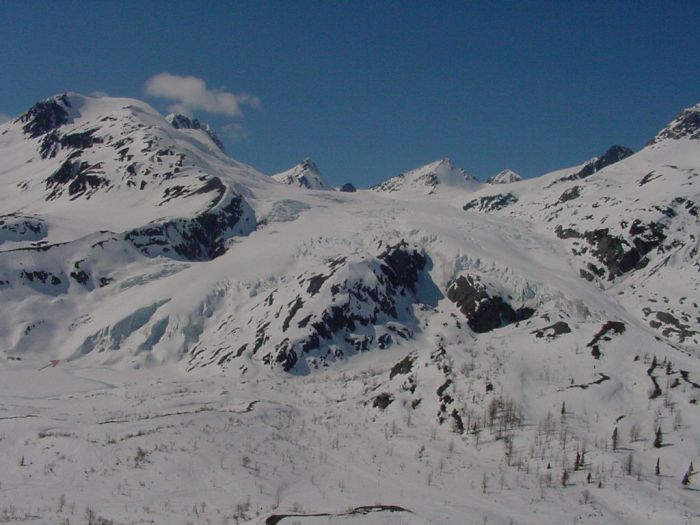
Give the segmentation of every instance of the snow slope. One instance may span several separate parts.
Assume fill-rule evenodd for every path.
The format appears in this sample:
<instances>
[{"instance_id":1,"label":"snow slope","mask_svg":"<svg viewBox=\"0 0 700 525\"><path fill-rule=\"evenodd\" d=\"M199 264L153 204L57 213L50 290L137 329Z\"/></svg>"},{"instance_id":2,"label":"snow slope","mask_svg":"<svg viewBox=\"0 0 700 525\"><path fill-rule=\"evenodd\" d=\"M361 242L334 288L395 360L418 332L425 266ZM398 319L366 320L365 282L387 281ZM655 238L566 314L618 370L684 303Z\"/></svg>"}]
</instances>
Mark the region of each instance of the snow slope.
<instances>
[{"instance_id":1,"label":"snow slope","mask_svg":"<svg viewBox=\"0 0 700 525\"><path fill-rule=\"evenodd\" d=\"M487 182L491 184L507 184L520 181L523 179L519 174L508 168L503 170L497 174L489 178Z\"/></svg>"},{"instance_id":2,"label":"snow slope","mask_svg":"<svg viewBox=\"0 0 700 525\"><path fill-rule=\"evenodd\" d=\"M596 159L540 177L503 184L480 184L445 159L416 169L363 192L298 191L227 157L201 128L175 127L143 102L67 94L39 103L15 121L0 126L0 175L7 191L0 197L0 294L5 308L0 323L0 456L7 467L0 485L0 517L36 523L107 519L115 522L288 523L695 523L700 517L693 476L686 487L680 482L691 461L700 464L698 269L700 142L695 107L683 113L639 153L615 146Z\"/></svg>"},{"instance_id":3,"label":"snow slope","mask_svg":"<svg viewBox=\"0 0 700 525\"><path fill-rule=\"evenodd\" d=\"M289 185L312 190L327 190L332 189L323 179L317 166L311 159L308 158L290 169L271 176L273 179L283 184Z\"/></svg>"},{"instance_id":4,"label":"snow slope","mask_svg":"<svg viewBox=\"0 0 700 525\"><path fill-rule=\"evenodd\" d=\"M391 178L371 188L374 192L391 193L393 197L421 197L427 195L440 195L455 191L473 191L482 185L464 170L455 166L449 158L443 158Z\"/></svg>"}]
</instances>

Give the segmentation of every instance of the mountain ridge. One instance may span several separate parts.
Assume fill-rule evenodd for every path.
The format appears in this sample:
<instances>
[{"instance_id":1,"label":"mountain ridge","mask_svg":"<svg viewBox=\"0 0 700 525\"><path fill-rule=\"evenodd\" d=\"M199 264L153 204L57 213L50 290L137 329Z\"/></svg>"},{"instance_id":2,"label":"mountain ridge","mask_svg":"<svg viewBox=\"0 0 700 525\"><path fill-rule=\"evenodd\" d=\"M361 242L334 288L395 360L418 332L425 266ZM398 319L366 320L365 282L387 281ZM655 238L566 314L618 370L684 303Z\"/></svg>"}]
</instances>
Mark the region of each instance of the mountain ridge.
<instances>
[{"instance_id":1,"label":"mountain ridge","mask_svg":"<svg viewBox=\"0 0 700 525\"><path fill-rule=\"evenodd\" d=\"M169 466L184 461L211 463L212 485L206 479L182 497L188 513L222 488L243 483L258 507L277 517L273 487L297 487L309 512L293 519L310 520L319 508L318 486L329 486L343 498L370 497L367 478L390 486L390 503L415 512L416 523L464 523L464 509L475 509L494 520L539 524L543 514L530 515L531 501L545 501L552 523L565 522L578 507L596 524L624 517L629 522L667 523L682 510L693 521L700 510L679 481L691 460L698 460L700 375L700 240L700 140L687 113L660 130L652 144L635 153L616 146L595 159L539 177L502 184L481 184L446 158L424 165L365 191L299 191L226 156L200 130L178 129L145 102L65 94L39 103L13 121L0 126L0 174L6 190L0 198L0 293L6 312L0 320L0 370L11 406L28 403L8 441L8 465L25 455L41 467L59 461L42 476L31 464L8 470L8 486L52 486L51 469L82 480L105 459L120 476L147 474L164 488ZM18 378L35 372L49 360L61 362L55 376L77 388L96 377L87 393L51 389L38 403ZM76 462L54 460L48 442L60 449L61 439L95 453ZM122 486L109 492L87 491L101 504L113 499L123 502ZM142 520L144 509L119 505L114 516ZM64 424L43 408L44 404L71 418ZM661 512L638 508L641 493ZM337 466L352 463L357 470L339 472ZM667 446L652 445L660 431ZM657 458L664 476L652 475Z\"/></svg>"}]
</instances>

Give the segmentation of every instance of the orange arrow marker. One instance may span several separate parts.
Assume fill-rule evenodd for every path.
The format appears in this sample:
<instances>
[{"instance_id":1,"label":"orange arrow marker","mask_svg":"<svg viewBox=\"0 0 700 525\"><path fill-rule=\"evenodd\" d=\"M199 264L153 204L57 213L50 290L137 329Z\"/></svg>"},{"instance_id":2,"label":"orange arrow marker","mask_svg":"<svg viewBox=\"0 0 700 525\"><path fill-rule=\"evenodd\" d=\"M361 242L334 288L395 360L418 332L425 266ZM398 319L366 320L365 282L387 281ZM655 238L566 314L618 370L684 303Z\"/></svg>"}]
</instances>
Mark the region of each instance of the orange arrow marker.
<instances>
[{"instance_id":1,"label":"orange arrow marker","mask_svg":"<svg viewBox=\"0 0 700 525\"><path fill-rule=\"evenodd\" d=\"M50 360L48 365L45 366L38 369L40 371L45 369L49 367L56 367L60 362L60 360Z\"/></svg>"}]
</instances>

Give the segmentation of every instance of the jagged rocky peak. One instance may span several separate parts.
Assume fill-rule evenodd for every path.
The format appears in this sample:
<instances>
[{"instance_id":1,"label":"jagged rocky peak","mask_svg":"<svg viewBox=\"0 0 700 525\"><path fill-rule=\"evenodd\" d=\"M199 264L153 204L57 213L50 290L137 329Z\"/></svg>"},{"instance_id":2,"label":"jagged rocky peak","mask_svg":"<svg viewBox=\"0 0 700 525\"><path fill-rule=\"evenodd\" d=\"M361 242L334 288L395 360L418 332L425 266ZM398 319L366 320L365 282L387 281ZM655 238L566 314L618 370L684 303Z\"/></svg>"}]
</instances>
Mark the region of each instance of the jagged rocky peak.
<instances>
[{"instance_id":1,"label":"jagged rocky peak","mask_svg":"<svg viewBox=\"0 0 700 525\"><path fill-rule=\"evenodd\" d=\"M223 144L212 128L209 124L200 122L198 119L189 117L181 114L175 114L171 113L165 118L171 125L177 129L185 129L202 130L207 134L220 150L224 151L224 147Z\"/></svg>"},{"instance_id":2,"label":"jagged rocky peak","mask_svg":"<svg viewBox=\"0 0 700 525\"><path fill-rule=\"evenodd\" d=\"M634 154L634 150L624 146L618 145L613 145L601 156L596 161L596 166L598 170L602 169L607 166L620 161Z\"/></svg>"},{"instance_id":3,"label":"jagged rocky peak","mask_svg":"<svg viewBox=\"0 0 700 525\"><path fill-rule=\"evenodd\" d=\"M613 145L604 152L601 156L593 158L586 162L581 169L574 173L556 180L552 184L569 181L584 179L611 165L616 163L634 154L633 150L624 146L618 145Z\"/></svg>"},{"instance_id":4,"label":"jagged rocky peak","mask_svg":"<svg viewBox=\"0 0 700 525\"><path fill-rule=\"evenodd\" d=\"M681 113L655 136L649 144L654 144L667 139L679 139L683 138L692 139L700 139L700 103L692 107L684 109Z\"/></svg>"},{"instance_id":5,"label":"jagged rocky peak","mask_svg":"<svg viewBox=\"0 0 700 525\"><path fill-rule=\"evenodd\" d=\"M576 178L580 179L585 178L601 170L606 167L618 162L632 155L634 152L633 150L624 146L617 145L613 145L600 156L591 160L576 174Z\"/></svg>"},{"instance_id":6,"label":"jagged rocky peak","mask_svg":"<svg viewBox=\"0 0 700 525\"><path fill-rule=\"evenodd\" d=\"M371 190L382 192L399 192L405 190L411 190L431 194L435 193L442 188L459 188L472 190L480 185L476 179L463 169L455 166L449 158L443 158L398 175L372 187Z\"/></svg>"},{"instance_id":7,"label":"jagged rocky peak","mask_svg":"<svg viewBox=\"0 0 700 525\"><path fill-rule=\"evenodd\" d=\"M320 172L313 159L307 158L289 170L271 176L272 178L281 183L307 189L316 190L328 190L332 188L325 182Z\"/></svg>"},{"instance_id":8,"label":"jagged rocky peak","mask_svg":"<svg viewBox=\"0 0 700 525\"><path fill-rule=\"evenodd\" d=\"M31 138L36 138L48 132L68 123L71 117L72 104L67 93L54 96L36 103L24 113L15 121L23 124L22 131Z\"/></svg>"},{"instance_id":9,"label":"jagged rocky peak","mask_svg":"<svg viewBox=\"0 0 700 525\"><path fill-rule=\"evenodd\" d=\"M507 184L517 182L522 180L522 178L519 174L512 170L507 168L497 174L489 178L487 182L491 184Z\"/></svg>"}]
</instances>

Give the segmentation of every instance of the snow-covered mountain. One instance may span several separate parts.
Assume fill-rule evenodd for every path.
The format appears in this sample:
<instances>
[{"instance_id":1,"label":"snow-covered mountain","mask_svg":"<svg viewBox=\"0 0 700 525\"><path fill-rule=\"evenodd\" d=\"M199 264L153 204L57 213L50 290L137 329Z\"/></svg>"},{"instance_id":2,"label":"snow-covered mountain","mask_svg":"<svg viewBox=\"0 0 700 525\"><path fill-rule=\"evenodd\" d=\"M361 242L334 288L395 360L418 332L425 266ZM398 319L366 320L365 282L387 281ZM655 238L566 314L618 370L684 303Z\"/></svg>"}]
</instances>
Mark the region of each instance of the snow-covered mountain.
<instances>
[{"instance_id":1,"label":"snow-covered mountain","mask_svg":"<svg viewBox=\"0 0 700 525\"><path fill-rule=\"evenodd\" d=\"M663 141L667 139L700 139L700 103L692 107L687 108L680 113L674 120L661 130L657 134L650 142L650 144L655 144Z\"/></svg>"},{"instance_id":2,"label":"snow-covered mountain","mask_svg":"<svg viewBox=\"0 0 700 525\"><path fill-rule=\"evenodd\" d=\"M314 190L328 190L332 189L323 179L319 170L313 160L307 158L290 169L271 176L273 179L283 184Z\"/></svg>"},{"instance_id":3,"label":"snow-covered mountain","mask_svg":"<svg viewBox=\"0 0 700 525\"><path fill-rule=\"evenodd\" d=\"M509 184L515 182L521 181L523 179L519 174L508 168L507 168L494 175L487 180L488 183L493 184Z\"/></svg>"},{"instance_id":4,"label":"snow-covered mountain","mask_svg":"<svg viewBox=\"0 0 700 525\"><path fill-rule=\"evenodd\" d=\"M3 164L0 170L5 189L0 199L1 212L9 218L22 217L40 229L5 240L3 248L33 248L77 241L91 235L105 236L117 232L145 254L152 256L164 252L186 259L210 258L221 253L227 237L251 232L255 226L255 214L235 186L246 188L251 181L259 179L250 169L228 158L218 148L208 148L212 143L207 134L174 129L154 109L135 100L95 98L66 94L38 103L14 121L4 125L0 137ZM227 175L226 182L220 177L224 171Z\"/></svg>"},{"instance_id":5,"label":"snow-covered mountain","mask_svg":"<svg viewBox=\"0 0 700 525\"><path fill-rule=\"evenodd\" d=\"M38 103L16 119L0 126L0 299L0 394L3 400L0 456L6 466L0 492L11 497L15 511L0 509L0 515L37 523L73 521L69 503L93 507L116 522L134 522L151 513L154 521L262 523L465 523L465 515L480 523L692 523L700 517L692 468L685 486L681 481L690 461L700 462L700 314L700 215L700 105L685 111L638 153L616 146L593 160L532 179L482 185L445 158L395 177L366 192L298 191L302 177L311 189L327 189L310 160L287 172L285 185L226 156L202 127L172 117L168 120L140 100L87 97L70 93Z\"/></svg>"},{"instance_id":6,"label":"snow-covered mountain","mask_svg":"<svg viewBox=\"0 0 700 525\"><path fill-rule=\"evenodd\" d=\"M417 196L449 193L455 190L464 190L471 191L480 187L480 183L463 169L455 166L449 158L443 158L401 174L372 187L371 189L377 192L394 194L394 196Z\"/></svg>"}]
</instances>

